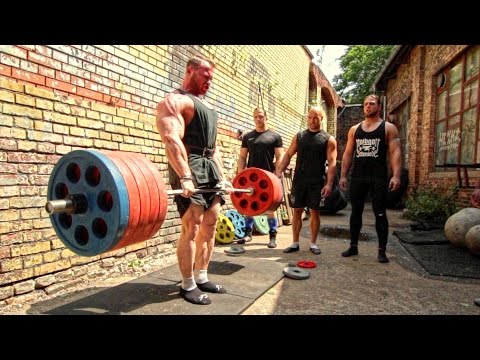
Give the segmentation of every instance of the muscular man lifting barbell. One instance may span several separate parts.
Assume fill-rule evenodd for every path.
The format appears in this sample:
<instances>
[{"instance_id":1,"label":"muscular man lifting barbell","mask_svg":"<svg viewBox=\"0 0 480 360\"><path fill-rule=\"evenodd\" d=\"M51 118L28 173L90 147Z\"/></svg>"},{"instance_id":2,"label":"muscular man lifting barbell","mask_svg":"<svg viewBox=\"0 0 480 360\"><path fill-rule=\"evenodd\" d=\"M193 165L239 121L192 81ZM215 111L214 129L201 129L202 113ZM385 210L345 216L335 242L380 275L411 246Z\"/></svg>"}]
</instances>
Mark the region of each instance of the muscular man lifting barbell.
<instances>
[{"instance_id":1,"label":"muscular man lifting barbell","mask_svg":"<svg viewBox=\"0 0 480 360\"><path fill-rule=\"evenodd\" d=\"M76 150L63 156L56 164L49 179L46 208L59 239L72 251L82 256L93 256L147 240L157 233L166 217L167 205L167 195L174 195L181 218L182 228L177 248L177 254L182 280L181 296L194 304L211 304L210 298L203 292L226 293L225 288L208 280L207 270L213 250L216 224L221 205L225 202L223 194L230 193L233 204L241 214L252 216L274 210L279 206L282 195L281 184L275 176L260 169L251 168L237 175L234 180L235 189L224 179L222 166L216 150L216 131L218 115L215 110L198 97L207 93L213 74L214 63L205 58L196 56L188 61L184 80L181 87L170 94L158 104L157 127L164 143L169 165L170 184L174 190L166 191L162 176L153 164L142 155L117 151Z\"/></svg>"},{"instance_id":2,"label":"muscular man lifting barbell","mask_svg":"<svg viewBox=\"0 0 480 360\"><path fill-rule=\"evenodd\" d=\"M169 163L170 182L173 188L183 188L183 194L174 196L181 217L182 227L177 249L177 255L180 271L183 277L180 294L184 299L192 303L206 305L212 302L204 292L226 293L225 289L209 280L207 274L208 266L213 252L216 223L221 207L226 201L220 193L195 194L195 189L210 188L217 186L224 181L223 167L218 155L216 144L218 113L202 98L208 91L212 81L215 65L212 60L199 56L194 56L187 63L184 79L180 88L167 95L165 99L160 101L157 108L157 128L165 145L166 153Z\"/></svg>"}]
</instances>

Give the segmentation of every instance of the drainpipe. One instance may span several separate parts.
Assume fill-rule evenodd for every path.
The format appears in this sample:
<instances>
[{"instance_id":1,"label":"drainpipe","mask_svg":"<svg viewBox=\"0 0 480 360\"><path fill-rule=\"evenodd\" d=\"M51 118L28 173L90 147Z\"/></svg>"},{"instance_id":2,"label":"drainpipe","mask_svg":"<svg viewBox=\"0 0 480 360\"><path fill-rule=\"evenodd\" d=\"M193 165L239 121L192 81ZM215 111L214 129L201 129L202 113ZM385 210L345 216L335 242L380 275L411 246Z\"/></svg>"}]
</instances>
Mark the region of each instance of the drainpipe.
<instances>
[{"instance_id":1,"label":"drainpipe","mask_svg":"<svg viewBox=\"0 0 480 360\"><path fill-rule=\"evenodd\" d=\"M385 95L383 98L383 118L385 121L386 117L386 111L387 99Z\"/></svg>"}]
</instances>

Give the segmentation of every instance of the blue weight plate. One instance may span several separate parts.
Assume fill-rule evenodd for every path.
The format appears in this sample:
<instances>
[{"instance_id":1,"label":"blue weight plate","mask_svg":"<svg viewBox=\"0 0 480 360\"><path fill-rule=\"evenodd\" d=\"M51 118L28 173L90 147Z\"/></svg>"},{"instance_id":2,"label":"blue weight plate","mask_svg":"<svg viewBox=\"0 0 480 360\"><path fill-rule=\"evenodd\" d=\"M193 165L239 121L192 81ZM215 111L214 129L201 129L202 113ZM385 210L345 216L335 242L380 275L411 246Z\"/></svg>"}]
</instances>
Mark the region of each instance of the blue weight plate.
<instances>
[{"instance_id":1,"label":"blue weight plate","mask_svg":"<svg viewBox=\"0 0 480 360\"><path fill-rule=\"evenodd\" d=\"M47 191L47 201L62 199L68 194L82 194L87 198L88 207L85 213L68 215L64 213L50 215L51 222L59 238L65 246L75 253L82 256L94 256L105 252L115 246L122 237L128 224L129 212L129 205L128 192L122 176L118 169L108 157L100 152L93 150L75 150L61 157L54 167L50 176Z\"/></svg>"},{"instance_id":2,"label":"blue weight plate","mask_svg":"<svg viewBox=\"0 0 480 360\"><path fill-rule=\"evenodd\" d=\"M245 223L244 216L240 214L235 210L229 210L225 212L225 216L226 216L231 220L234 227L235 237L237 238L241 238L245 236Z\"/></svg>"}]
</instances>

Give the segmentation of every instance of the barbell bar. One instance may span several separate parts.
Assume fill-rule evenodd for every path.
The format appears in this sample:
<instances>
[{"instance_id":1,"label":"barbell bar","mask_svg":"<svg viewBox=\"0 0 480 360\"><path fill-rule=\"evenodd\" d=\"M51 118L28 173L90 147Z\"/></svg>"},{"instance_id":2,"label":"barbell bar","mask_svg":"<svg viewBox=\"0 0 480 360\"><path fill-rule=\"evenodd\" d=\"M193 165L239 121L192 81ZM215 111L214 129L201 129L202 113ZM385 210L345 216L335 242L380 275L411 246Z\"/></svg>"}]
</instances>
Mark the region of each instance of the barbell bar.
<instances>
[{"instance_id":1,"label":"barbell bar","mask_svg":"<svg viewBox=\"0 0 480 360\"><path fill-rule=\"evenodd\" d=\"M117 151L83 150L75 150L62 156L54 167L50 176L47 191L47 202L45 207L57 235L67 248L81 256L93 256L150 239L157 233L166 218L169 195L181 195L183 190L166 190L162 175L153 163L140 154ZM281 182L275 175L265 170L254 168L247 168L238 174L232 182L234 189L196 189L196 193L208 193L215 192L230 193L232 204L240 214L254 216L275 210L280 204L283 194Z\"/></svg>"},{"instance_id":2,"label":"barbell bar","mask_svg":"<svg viewBox=\"0 0 480 360\"><path fill-rule=\"evenodd\" d=\"M57 200L51 200L46 202L45 209L48 214L53 214L66 212L67 213L78 213L82 212L85 207L84 203L86 198L80 194L76 195L70 195L63 199ZM253 194L255 189L251 188L246 189L224 188L226 189L218 188L212 188L210 189L195 189L194 194L216 193L220 193L224 194L233 192L240 193ZM174 190L167 190L166 194L170 196L173 195L183 195L183 189L176 189Z\"/></svg>"}]
</instances>

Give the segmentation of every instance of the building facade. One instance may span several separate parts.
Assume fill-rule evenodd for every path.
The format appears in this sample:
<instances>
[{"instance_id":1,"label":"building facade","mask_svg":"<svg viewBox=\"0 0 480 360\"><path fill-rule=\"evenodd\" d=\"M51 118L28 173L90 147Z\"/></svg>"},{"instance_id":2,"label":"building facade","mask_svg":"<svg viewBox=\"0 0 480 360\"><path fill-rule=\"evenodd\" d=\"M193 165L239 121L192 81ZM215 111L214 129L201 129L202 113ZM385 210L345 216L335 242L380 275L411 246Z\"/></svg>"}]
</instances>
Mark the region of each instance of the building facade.
<instances>
[{"instance_id":1,"label":"building facade","mask_svg":"<svg viewBox=\"0 0 480 360\"><path fill-rule=\"evenodd\" d=\"M468 206L468 198L472 190L465 187L465 173L469 178L471 187L479 176L480 162L479 116L480 110L479 73L480 45L402 45L395 48L390 58L375 82L375 90L385 96L386 117L398 126L401 140L403 164L409 171L409 190L428 185L432 185L439 188L446 189L456 185L460 186L458 201L461 206ZM445 164L467 165L472 167L466 169L455 166L446 167ZM459 185L459 175L463 183Z\"/></svg>"}]
</instances>

